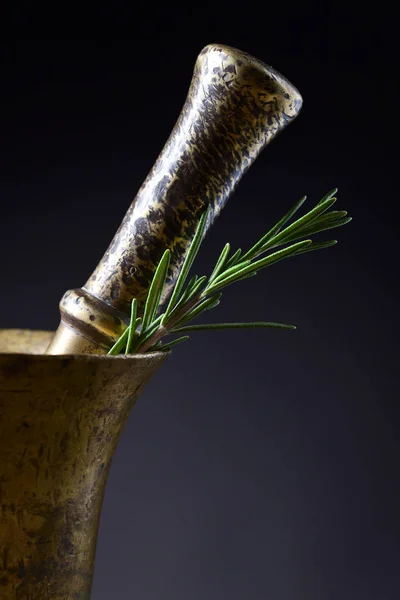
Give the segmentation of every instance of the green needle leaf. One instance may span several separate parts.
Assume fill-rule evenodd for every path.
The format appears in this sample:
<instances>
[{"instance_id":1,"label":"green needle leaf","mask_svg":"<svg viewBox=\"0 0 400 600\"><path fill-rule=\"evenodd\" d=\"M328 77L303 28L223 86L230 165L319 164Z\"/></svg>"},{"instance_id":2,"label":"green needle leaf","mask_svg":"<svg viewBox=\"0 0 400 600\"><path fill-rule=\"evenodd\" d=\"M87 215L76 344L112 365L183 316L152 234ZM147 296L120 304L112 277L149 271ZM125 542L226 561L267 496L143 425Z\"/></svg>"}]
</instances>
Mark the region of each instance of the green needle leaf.
<instances>
[{"instance_id":1,"label":"green needle leaf","mask_svg":"<svg viewBox=\"0 0 400 600\"><path fill-rule=\"evenodd\" d=\"M198 279L198 275L194 275L189 281L183 294L182 293L182 297L190 293L193 287L196 283Z\"/></svg>"},{"instance_id":2,"label":"green needle leaf","mask_svg":"<svg viewBox=\"0 0 400 600\"><path fill-rule=\"evenodd\" d=\"M163 317L164 312L158 316L158 317L154 319L148 327L146 331L143 326L143 324L141 330L141 335L142 335L150 329L154 330L154 327L155 329L157 325L159 325Z\"/></svg>"},{"instance_id":3,"label":"green needle leaf","mask_svg":"<svg viewBox=\"0 0 400 600\"><path fill-rule=\"evenodd\" d=\"M197 254L205 232L205 228L210 208L209 206L203 213L200 219L193 239L183 264L171 297L167 308L165 312L164 322L172 311L177 301L187 277L194 260Z\"/></svg>"},{"instance_id":4,"label":"green needle leaf","mask_svg":"<svg viewBox=\"0 0 400 600\"><path fill-rule=\"evenodd\" d=\"M140 334L134 341L133 345L133 349L136 350L143 344L159 329L161 320L163 315L160 315L158 319L153 322L146 330L142 330Z\"/></svg>"},{"instance_id":5,"label":"green needle leaf","mask_svg":"<svg viewBox=\"0 0 400 600\"><path fill-rule=\"evenodd\" d=\"M125 352L125 354L129 354L131 352L131 348L134 336L135 336L136 329L137 301L135 297L132 301L131 306L131 319L130 323L128 336L127 341Z\"/></svg>"},{"instance_id":6,"label":"green needle leaf","mask_svg":"<svg viewBox=\"0 0 400 600\"><path fill-rule=\"evenodd\" d=\"M307 198L307 196L303 196L300 200L296 202L293 206L275 226L270 230L254 245L250 249L242 258L242 260L255 258L260 252L264 245L279 232L285 223L289 221L292 216L297 212L299 208L303 205Z\"/></svg>"},{"instance_id":7,"label":"green needle leaf","mask_svg":"<svg viewBox=\"0 0 400 600\"><path fill-rule=\"evenodd\" d=\"M209 281L210 282L218 276L224 266L225 263L230 250L230 245L228 242L224 247L210 276Z\"/></svg>"},{"instance_id":8,"label":"green needle leaf","mask_svg":"<svg viewBox=\"0 0 400 600\"><path fill-rule=\"evenodd\" d=\"M207 276L203 276L201 277L200 277L192 288L190 292L185 298L185 302L189 301L190 300L195 297L199 290L202 286L207 280Z\"/></svg>"},{"instance_id":9,"label":"green needle leaf","mask_svg":"<svg viewBox=\"0 0 400 600\"><path fill-rule=\"evenodd\" d=\"M244 323L241 322L237 323L227 323L205 324L193 325L185 326L175 330L176 333L186 331L211 330L231 329L248 328L273 328L293 330L296 329L296 326L287 324L276 323L272 322L252 322Z\"/></svg>"},{"instance_id":10,"label":"green needle leaf","mask_svg":"<svg viewBox=\"0 0 400 600\"><path fill-rule=\"evenodd\" d=\"M326 213L318 218L318 220L325 220L337 218L341 218L347 216L347 211L343 210L339 211L340 210L336 210Z\"/></svg>"},{"instance_id":11,"label":"green needle leaf","mask_svg":"<svg viewBox=\"0 0 400 600\"><path fill-rule=\"evenodd\" d=\"M240 257L242 252L243 251L239 248L226 263L225 265L225 269L227 269L234 265Z\"/></svg>"},{"instance_id":12,"label":"green needle leaf","mask_svg":"<svg viewBox=\"0 0 400 600\"><path fill-rule=\"evenodd\" d=\"M207 280L207 276L203 276L199 279L196 275L193 285L192 283L189 290L189 284L179 300L167 318L164 319L164 323L166 326L183 307L187 303L193 298L195 297L201 287Z\"/></svg>"},{"instance_id":13,"label":"green needle leaf","mask_svg":"<svg viewBox=\"0 0 400 600\"><path fill-rule=\"evenodd\" d=\"M303 248L311 244L313 240L304 240L267 256L259 260L252 263L244 268L211 286L208 290L209 293L213 293L218 290L232 283L242 279L250 273L273 264L281 260Z\"/></svg>"},{"instance_id":14,"label":"green needle leaf","mask_svg":"<svg viewBox=\"0 0 400 600\"><path fill-rule=\"evenodd\" d=\"M346 224L352 220L352 217L345 217L345 218L334 220L322 220L319 223L315 222L315 224L311 223L309 228L301 231L301 236L295 233L285 239L285 243L293 242L294 241L305 236L308 237L324 231L336 228Z\"/></svg>"},{"instance_id":15,"label":"green needle leaf","mask_svg":"<svg viewBox=\"0 0 400 600\"><path fill-rule=\"evenodd\" d=\"M175 327L179 327L189 321L193 319L206 310L209 310L217 306L220 302L220 298L222 294L219 293L205 299L187 313L183 317L171 330L171 332L175 332Z\"/></svg>"},{"instance_id":16,"label":"green needle leaf","mask_svg":"<svg viewBox=\"0 0 400 600\"><path fill-rule=\"evenodd\" d=\"M148 294L145 306L142 324L142 329L146 330L155 317L164 285L170 261L170 252L168 248L164 253L158 265L153 278Z\"/></svg>"},{"instance_id":17,"label":"green needle leaf","mask_svg":"<svg viewBox=\"0 0 400 600\"><path fill-rule=\"evenodd\" d=\"M318 216L326 211L336 202L337 198L328 198L328 199L320 203L313 209L286 228L270 240L262 247L261 252L264 252L272 246L276 246L278 242L284 243L283 242L289 235L295 232L299 234L301 230Z\"/></svg>"},{"instance_id":18,"label":"green needle leaf","mask_svg":"<svg viewBox=\"0 0 400 600\"><path fill-rule=\"evenodd\" d=\"M226 270L225 270L219 275L215 278L213 283L215 283L222 280L236 272L244 268L249 265L250 265L251 261L252 260L242 260L237 264Z\"/></svg>"},{"instance_id":19,"label":"green needle leaf","mask_svg":"<svg viewBox=\"0 0 400 600\"><path fill-rule=\"evenodd\" d=\"M320 205L327 200L333 198L336 194L338 192L338 188L334 188L329 192L321 199L317 205L317 206Z\"/></svg>"},{"instance_id":20,"label":"green needle leaf","mask_svg":"<svg viewBox=\"0 0 400 600\"><path fill-rule=\"evenodd\" d=\"M175 305L167 317L164 318L164 323L168 319L172 318L182 307L186 302L188 297L191 293L191 292L198 279L197 275L191 278L188 283L186 288L183 292L180 298Z\"/></svg>"},{"instance_id":21,"label":"green needle leaf","mask_svg":"<svg viewBox=\"0 0 400 600\"><path fill-rule=\"evenodd\" d=\"M129 333L129 327L127 327L120 337L110 349L108 352L108 355L116 355L120 353L125 347Z\"/></svg>"},{"instance_id":22,"label":"green needle leaf","mask_svg":"<svg viewBox=\"0 0 400 600\"><path fill-rule=\"evenodd\" d=\"M161 346L157 347L157 351L165 351L170 349L180 343L189 339L189 335L185 335L170 342ZM152 350L151 348L150 351Z\"/></svg>"},{"instance_id":23,"label":"green needle leaf","mask_svg":"<svg viewBox=\"0 0 400 600\"><path fill-rule=\"evenodd\" d=\"M300 250L295 252L294 255L296 255L304 253L322 249L327 248L333 246L337 243L337 240L332 240L328 241L319 243L314 243L309 247L304 249L300 249Z\"/></svg>"}]
</instances>

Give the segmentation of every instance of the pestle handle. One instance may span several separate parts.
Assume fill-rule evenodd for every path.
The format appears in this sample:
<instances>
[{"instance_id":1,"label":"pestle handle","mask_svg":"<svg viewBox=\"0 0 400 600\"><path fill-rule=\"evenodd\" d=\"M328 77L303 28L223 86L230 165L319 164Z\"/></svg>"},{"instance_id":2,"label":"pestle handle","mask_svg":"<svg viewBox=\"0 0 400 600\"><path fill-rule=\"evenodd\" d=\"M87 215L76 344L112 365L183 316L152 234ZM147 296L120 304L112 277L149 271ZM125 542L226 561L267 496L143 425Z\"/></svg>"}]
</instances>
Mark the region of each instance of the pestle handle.
<instances>
[{"instance_id":1,"label":"pestle handle","mask_svg":"<svg viewBox=\"0 0 400 600\"><path fill-rule=\"evenodd\" d=\"M47 352L54 354L77 352L104 353L122 333L129 319L130 305L133 298L137 298L139 315L143 310L146 296L157 264L166 248L171 250L171 261L163 296L164 301L171 292L205 206L211 206L206 231L223 208L240 179L266 145L296 117L302 105L302 99L296 88L274 69L244 52L227 46L211 44L203 49L197 58L191 83L185 104L166 144L127 212L109 247L95 270L82 289L67 291L60 303L61 324Z\"/></svg>"}]
</instances>

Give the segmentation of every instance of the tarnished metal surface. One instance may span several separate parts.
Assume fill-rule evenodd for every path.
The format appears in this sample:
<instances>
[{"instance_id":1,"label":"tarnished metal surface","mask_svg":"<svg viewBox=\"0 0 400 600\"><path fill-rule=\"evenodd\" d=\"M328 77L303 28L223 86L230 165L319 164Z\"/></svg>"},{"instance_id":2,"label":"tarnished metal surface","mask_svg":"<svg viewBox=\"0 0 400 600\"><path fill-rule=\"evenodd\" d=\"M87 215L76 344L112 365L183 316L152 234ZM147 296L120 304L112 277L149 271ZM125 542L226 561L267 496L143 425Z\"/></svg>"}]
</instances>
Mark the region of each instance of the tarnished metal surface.
<instances>
[{"instance_id":1,"label":"tarnished metal surface","mask_svg":"<svg viewBox=\"0 0 400 600\"><path fill-rule=\"evenodd\" d=\"M164 148L129 209L119 229L104 256L82 290L72 290L60 302L62 326L48 352L61 353L77 344L82 351L105 352L120 335L133 297L138 300L138 315L143 311L145 300L155 268L165 248L171 249L171 261L164 298L168 297L188 249L201 214L206 206L211 206L207 229L224 206L240 179L264 147L298 115L302 104L301 96L295 87L271 67L241 51L226 46L213 44L205 47L198 57L188 95L178 120ZM89 340L89 344L82 340L82 336Z\"/></svg>"},{"instance_id":2,"label":"tarnished metal surface","mask_svg":"<svg viewBox=\"0 0 400 600\"><path fill-rule=\"evenodd\" d=\"M32 332L10 330L0 333L0 600L88 600L90 596L98 525L104 489L112 456L131 408L145 384L166 358L162 353L127 356L54 356L27 353L44 351L52 332Z\"/></svg>"},{"instance_id":3,"label":"tarnished metal surface","mask_svg":"<svg viewBox=\"0 0 400 600\"><path fill-rule=\"evenodd\" d=\"M50 331L46 331L17 329L0 329L0 353L19 353L23 352L31 354L37 354L44 353L47 347L54 335L54 333Z\"/></svg>"}]
</instances>

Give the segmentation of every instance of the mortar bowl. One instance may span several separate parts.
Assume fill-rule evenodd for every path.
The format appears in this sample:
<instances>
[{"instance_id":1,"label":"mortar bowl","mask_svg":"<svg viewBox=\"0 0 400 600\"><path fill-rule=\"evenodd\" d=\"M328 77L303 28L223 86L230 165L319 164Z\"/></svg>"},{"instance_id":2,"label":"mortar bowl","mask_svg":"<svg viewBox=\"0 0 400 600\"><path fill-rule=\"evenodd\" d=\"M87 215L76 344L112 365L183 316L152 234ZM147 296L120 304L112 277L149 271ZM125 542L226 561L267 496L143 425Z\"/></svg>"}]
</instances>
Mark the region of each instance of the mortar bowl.
<instances>
[{"instance_id":1,"label":"mortar bowl","mask_svg":"<svg viewBox=\"0 0 400 600\"><path fill-rule=\"evenodd\" d=\"M105 487L112 457L130 412L145 385L165 360L166 354L161 352L138 355L45 355L46 350L53 336L53 331L0 330L0 600L89 600L93 575L99 519Z\"/></svg>"}]
</instances>

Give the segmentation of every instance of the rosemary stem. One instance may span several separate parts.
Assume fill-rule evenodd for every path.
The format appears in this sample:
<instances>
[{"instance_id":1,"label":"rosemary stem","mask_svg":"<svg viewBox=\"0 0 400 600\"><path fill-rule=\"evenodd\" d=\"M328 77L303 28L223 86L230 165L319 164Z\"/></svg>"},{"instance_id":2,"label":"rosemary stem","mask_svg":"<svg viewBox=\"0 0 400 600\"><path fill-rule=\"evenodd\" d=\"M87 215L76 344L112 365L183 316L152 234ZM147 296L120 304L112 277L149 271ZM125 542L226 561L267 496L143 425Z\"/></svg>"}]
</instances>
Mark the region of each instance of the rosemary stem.
<instances>
[{"instance_id":1,"label":"rosemary stem","mask_svg":"<svg viewBox=\"0 0 400 600\"><path fill-rule=\"evenodd\" d=\"M200 291L197 295L188 302L182 306L182 308L169 320L164 325L170 330L183 318L188 311L195 307L196 304L202 299Z\"/></svg>"},{"instance_id":2,"label":"rosemary stem","mask_svg":"<svg viewBox=\"0 0 400 600\"><path fill-rule=\"evenodd\" d=\"M141 353L145 352L155 344L163 337L169 333L168 329L164 326L160 326L154 333L154 334L147 339L138 349L137 352Z\"/></svg>"},{"instance_id":3,"label":"rosemary stem","mask_svg":"<svg viewBox=\"0 0 400 600\"><path fill-rule=\"evenodd\" d=\"M201 298L201 291L195 297L185 304L182 307L178 312L169 319L167 318L166 322L155 331L136 351L142 353L157 343L161 338L170 333L176 323L178 323L184 317L186 313L198 303Z\"/></svg>"}]
</instances>

